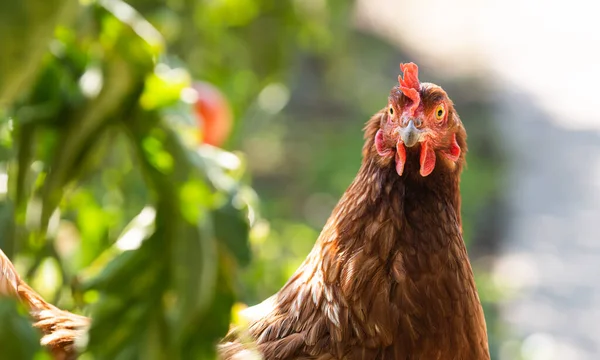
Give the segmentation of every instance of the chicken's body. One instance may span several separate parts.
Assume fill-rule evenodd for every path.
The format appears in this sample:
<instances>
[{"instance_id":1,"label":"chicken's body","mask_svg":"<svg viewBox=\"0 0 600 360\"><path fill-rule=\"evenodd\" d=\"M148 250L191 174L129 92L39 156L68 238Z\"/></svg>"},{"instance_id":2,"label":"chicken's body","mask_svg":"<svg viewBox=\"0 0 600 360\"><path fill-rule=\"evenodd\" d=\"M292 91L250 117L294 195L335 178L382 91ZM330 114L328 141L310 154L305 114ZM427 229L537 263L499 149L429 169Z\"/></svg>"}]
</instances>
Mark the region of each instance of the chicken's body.
<instances>
[{"instance_id":1,"label":"chicken's body","mask_svg":"<svg viewBox=\"0 0 600 360\"><path fill-rule=\"evenodd\" d=\"M403 169L399 170L379 157L374 140L385 115L385 109L367 123L362 165L358 174L334 210L309 256L283 288L270 301L270 312L251 323L248 332L265 359L366 359L479 360L489 359L485 321L461 232L459 180L463 157L453 165L442 155L436 154L437 167L426 177L419 173L419 153L413 148L406 151ZM242 359L246 347L237 340L234 331L220 348L223 359ZM463 128L458 141L466 151Z\"/></svg>"}]
</instances>

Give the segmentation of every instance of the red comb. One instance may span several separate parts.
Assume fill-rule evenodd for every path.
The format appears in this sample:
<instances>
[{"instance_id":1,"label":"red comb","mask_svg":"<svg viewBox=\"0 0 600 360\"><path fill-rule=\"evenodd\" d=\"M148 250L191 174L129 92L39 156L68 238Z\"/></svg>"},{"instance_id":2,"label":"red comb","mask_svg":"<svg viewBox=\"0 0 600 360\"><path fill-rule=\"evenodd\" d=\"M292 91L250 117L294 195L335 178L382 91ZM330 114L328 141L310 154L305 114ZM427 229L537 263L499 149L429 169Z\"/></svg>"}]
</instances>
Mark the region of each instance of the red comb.
<instances>
[{"instance_id":1,"label":"red comb","mask_svg":"<svg viewBox=\"0 0 600 360\"><path fill-rule=\"evenodd\" d=\"M420 83L418 79L418 66L411 62L412 63L400 64L400 68L403 73L403 78L401 74L398 78L400 89L406 97L412 100L412 104L409 110L409 114L413 115L420 103L420 96L419 92L420 88Z\"/></svg>"}]
</instances>

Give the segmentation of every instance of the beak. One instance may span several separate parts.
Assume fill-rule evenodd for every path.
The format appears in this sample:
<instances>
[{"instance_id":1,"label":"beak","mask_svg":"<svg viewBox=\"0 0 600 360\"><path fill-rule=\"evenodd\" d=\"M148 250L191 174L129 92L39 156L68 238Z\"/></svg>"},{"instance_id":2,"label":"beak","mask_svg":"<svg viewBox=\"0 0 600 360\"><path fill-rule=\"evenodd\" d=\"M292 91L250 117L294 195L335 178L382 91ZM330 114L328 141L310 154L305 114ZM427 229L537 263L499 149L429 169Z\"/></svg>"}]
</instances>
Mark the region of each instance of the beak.
<instances>
[{"instance_id":1,"label":"beak","mask_svg":"<svg viewBox=\"0 0 600 360\"><path fill-rule=\"evenodd\" d=\"M416 128L412 119L411 119L406 127L400 128L397 130L400 136L402 141L406 147L411 147L417 144L421 138L422 130Z\"/></svg>"}]
</instances>

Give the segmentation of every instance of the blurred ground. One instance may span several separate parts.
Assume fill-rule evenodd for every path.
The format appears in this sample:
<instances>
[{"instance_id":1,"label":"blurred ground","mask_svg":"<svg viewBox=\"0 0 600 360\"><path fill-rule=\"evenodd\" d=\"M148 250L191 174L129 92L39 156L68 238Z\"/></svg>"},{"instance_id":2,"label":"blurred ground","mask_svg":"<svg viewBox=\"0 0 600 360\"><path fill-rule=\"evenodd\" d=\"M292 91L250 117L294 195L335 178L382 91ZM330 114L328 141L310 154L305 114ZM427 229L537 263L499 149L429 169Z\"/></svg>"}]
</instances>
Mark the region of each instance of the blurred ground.
<instances>
[{"instance_id":1,"label":"blurred ground","mask_svg":"<svg viewBox=\"0 0 600 360\"><path fill-rule=\"evenodd\" d=\"M501 245L501 254L496 263L495 280L507 287L512 295L502 306L502 317L508 322L515 337L525 339L523 343L507 341L500 349L501 359L592 359L600 357L600 281L597 276L600 271L600 201L600 113L597 109L597 85L600 81L600 52L595 44L600 42L600 24L595 20L600 4L580 0L572 2L499 0L450 2L432 0L399 4L391 0L361 0L358 6L358 24L398 43L406 44L442 73L474 74L488 83L493 92L495 122L502 131L501 144L510 157L509 177L504 198L508 206L508 227Z\"/></svg>"}]
</instances>

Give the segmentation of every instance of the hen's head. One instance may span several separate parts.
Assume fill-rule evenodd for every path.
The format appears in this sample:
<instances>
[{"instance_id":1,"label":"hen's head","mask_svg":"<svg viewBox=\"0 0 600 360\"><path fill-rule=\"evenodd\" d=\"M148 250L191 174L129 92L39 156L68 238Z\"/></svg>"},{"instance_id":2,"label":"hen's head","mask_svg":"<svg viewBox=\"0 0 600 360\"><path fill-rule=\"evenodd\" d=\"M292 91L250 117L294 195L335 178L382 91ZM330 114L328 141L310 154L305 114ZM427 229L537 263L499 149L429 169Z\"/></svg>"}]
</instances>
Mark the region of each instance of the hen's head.
<instances>
[{"instance_id":1,"label":"hen's head","mask_svg":"<svg viewBox=\"0 0 600 360\"><path fill-rule=\"evenodd\" d=\"M430 175L436 167L444 166L454 169L466 151L465 132L461 122L454 109L452 102L442 88L430 83L420 83L418 77L418 67L413 63L399 65L404 76L399 76L399 85L394 87L391 91L387 107L379 114L378 125L374 140L374 146L377 153L385 163L390 163L389 159L394 158L396 171L401 177L404 172L407 161L407 153L409 154L408 161L419 161L419 174L424 177Z\"/></svg>"}]
</instances>

